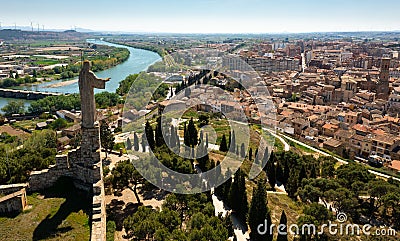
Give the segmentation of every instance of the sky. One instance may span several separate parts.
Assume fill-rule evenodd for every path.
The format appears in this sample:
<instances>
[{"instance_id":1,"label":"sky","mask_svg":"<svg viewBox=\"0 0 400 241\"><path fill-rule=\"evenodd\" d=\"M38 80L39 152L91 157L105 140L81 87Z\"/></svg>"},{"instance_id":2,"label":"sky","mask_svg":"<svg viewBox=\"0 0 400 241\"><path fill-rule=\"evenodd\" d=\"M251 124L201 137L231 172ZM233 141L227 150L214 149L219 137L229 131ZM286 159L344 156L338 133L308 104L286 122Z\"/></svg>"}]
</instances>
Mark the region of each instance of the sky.
<instances>
[{"instance_id":1,"label":"sky","mask_svg":"<svg viewBox=\"0 0 400 241\"><path fill-rule=\"evenodd\" d=\"M31 1L21 0L0 0L0 18L1 26L30 26L32 22L35 27L39 24L40 28L51 29L71 29L75 27L100 31L135 32L198 33L285 33L347 31L383 31L400 30L400 1L396 0L254 0L110 0L35 0Z\"/></svg>"}]
</instances>

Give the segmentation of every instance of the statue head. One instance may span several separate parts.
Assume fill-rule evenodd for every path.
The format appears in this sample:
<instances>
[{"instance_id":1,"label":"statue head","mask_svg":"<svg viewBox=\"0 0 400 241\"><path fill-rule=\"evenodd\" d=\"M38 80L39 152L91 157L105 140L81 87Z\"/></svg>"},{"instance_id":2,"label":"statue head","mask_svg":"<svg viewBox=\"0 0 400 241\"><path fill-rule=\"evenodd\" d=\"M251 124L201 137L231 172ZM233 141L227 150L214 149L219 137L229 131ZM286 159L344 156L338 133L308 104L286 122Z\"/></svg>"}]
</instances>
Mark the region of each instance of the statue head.
<instances>
[{"instance_id":1,"label":"statue head","mask_svg":"<svg viewBox=\"0 0 400 241\"><path fill-rule=\"evenodd\" d=\"M83 65L82 70L89 71L90 69L90 62L87 60L86 59L83 63Z\"/></svg>"}]
</instances>

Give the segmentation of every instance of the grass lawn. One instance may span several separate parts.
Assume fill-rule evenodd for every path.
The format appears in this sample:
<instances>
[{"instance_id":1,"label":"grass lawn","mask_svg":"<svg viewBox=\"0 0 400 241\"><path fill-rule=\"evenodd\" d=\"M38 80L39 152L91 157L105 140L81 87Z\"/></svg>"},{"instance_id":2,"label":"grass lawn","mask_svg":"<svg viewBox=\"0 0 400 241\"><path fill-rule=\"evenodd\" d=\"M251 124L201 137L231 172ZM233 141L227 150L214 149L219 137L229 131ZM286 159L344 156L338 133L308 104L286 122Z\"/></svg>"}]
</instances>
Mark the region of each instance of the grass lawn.
<instances>
[{"instance_id":1,"label":"grass lawn","mask_svg":"<svg viewBox=\"0 0 400 241\"><path fill-rule=\"evenodd\" d=\"M90 236L89 218L88 213L90 205L85 193L77 190L69 184L61 184L56 187L38 194L33 194L28 196L28 205L31 205L32 207L15 217L0 217L0 240L4 241L27 240L89 240Z\"/></svg>"},{"instance_id":2,"label":"grass lawn","mask_svg":"<svg viewBox=\"0 0 400 241\"><path fill-rule=\"evenodd\" d=\"M33 65L36 66L41 66L39 65L45 66L57 64L60 62L56 60L46 59L39 59L41 60L37 60L33 62Z\"/></svg>"},{"instance_id":3,"label":"grass lawn","mask_svg":"<svg viewBox=\"0 0 400 241\"><path fill-rule=\"evenodd\" d=\"M31 120L26 120L18 121L10 125L18 129L27 130L35 130L36 126L37 123L45 121L46 120L35 119Z\"/></svg>"}]
</instances>

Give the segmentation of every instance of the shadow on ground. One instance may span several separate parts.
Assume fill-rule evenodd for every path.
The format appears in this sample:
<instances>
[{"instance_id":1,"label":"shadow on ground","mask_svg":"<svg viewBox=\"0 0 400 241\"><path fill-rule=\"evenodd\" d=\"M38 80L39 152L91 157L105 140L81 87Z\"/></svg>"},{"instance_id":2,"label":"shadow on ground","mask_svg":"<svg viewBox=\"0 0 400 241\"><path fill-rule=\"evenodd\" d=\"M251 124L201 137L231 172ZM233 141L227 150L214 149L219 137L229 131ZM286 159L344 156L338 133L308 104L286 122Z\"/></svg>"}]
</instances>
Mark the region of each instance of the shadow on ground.
<instances>
[{"instance_id":1,"label":"shadow on ground","mask_svg":"<svg viewBox=\"0 0 400 241\"><path fill-rule=\"evenodd\" d=\"M38 225L34 231L33 235L32 240L41 240L50 238L55 237L72 230L72 227L70 226L59 228L59 227L70 214L81 210L85 213L89 215L90 211L90 201L88 193L82 191L75 188L71 179L69 178L61 178L57 181L56 185L49 189L40 193L46 198L66 198L65 202L61 205L56 213L52 217L50 214Z\"/></svg>"},{"instance_id":2,"label":"shadow on ground","mask_svg":"<svg viewBox=\"0 0 400 241\"><path fill-rule=\"evenodd\" d=\"M118 231L122 231L123 229L123 221L128 217L135 213L140 205L139 204L130 202L125 205L125 201L120 201L116 199L113 199L110 204L107 205L107 221L114 221L116 225L116 230Z\"/></svg>"}]
</instances>

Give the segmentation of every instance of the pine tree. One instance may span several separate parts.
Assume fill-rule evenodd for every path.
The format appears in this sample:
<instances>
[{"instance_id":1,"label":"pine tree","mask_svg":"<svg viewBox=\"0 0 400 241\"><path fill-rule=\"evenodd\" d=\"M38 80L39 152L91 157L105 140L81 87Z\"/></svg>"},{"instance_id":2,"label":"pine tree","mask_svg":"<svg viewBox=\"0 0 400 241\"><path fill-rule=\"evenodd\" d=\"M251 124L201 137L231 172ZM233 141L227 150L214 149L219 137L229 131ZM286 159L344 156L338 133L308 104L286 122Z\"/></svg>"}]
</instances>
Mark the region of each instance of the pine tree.
<instances>
[{"instance_id":1,"label":"pine tree","mask_svg":"<svg viewBox=\"0 0 400 241\"><path fill-rule=\"evenodd\" d=\"M219 150L223 152L227 152L228 151L227 142L226 144L226 139L225 135L223 135L221 141L220 145Z\"/></svg>"},{"instance_id":2,"label":"pine tree","mask_svg":"<svg viewBox=\"0 0 400 241\"><path fill-rule=\"evenodd\" d=\"M134 133L134 149L135 151L139 151L139 139L136 133Z\"/></svg>"},{"instance_id":3,"label":"pine tree","mask_svg":"<svg viewBox=\"0 0 400 241\"><path fill-rule=\"evenodd\" d=\"M127 150L132 150L132 144L130 138L128 137L126 142L127 144L126 143L127 147L126 145Z\"/></svg>"},{"instance_id":4,"label":"pine tree","mask_svg":"<svg viewBox=\"0 0 400 241\"><path fill-rule=\"evenodd\" d=\"M283 209L280 220L280 225L282 225L283 229L279 229L280 231L279 233L278 231L277 241L288 241L287 230L287 218L284 210ZM280 234L282 233L287 233L285 234Z\"/></svg>"},{"instance_id":5,"label":"pine tree","mask_svg":"<svg viewBox=\"0 0 400 241\"><path fill-rule=\"evenodd\" d=\"M145 125L145 136L144 134L142 138L145 138L150 149L154 150L155 146L154 133L153 129L148 121L147 121Z\"/></svg>"},{"instance_id":6,"label":"pine tree","mask_svg":"<svg viewBox=\"0 0 400 241\"><path fill-rule=\"evenodd\" d=\"M265 234L258 233L258 227L260 224L264 224L268 217L269 210L267 206L267 194L265 188L265 182L259 181L256 188L253 189L253 194L250 207L249 214L249 218L248 220L250 228L250 240L261 241L268 240L269 235L269 227L271 223L267 223L266 232Z\"/></svg>"}]
</instances>

